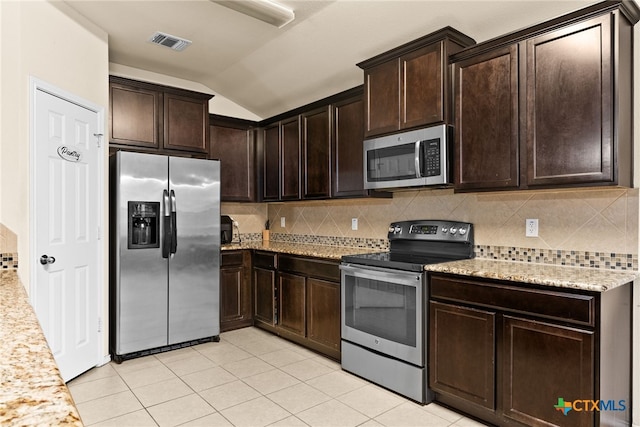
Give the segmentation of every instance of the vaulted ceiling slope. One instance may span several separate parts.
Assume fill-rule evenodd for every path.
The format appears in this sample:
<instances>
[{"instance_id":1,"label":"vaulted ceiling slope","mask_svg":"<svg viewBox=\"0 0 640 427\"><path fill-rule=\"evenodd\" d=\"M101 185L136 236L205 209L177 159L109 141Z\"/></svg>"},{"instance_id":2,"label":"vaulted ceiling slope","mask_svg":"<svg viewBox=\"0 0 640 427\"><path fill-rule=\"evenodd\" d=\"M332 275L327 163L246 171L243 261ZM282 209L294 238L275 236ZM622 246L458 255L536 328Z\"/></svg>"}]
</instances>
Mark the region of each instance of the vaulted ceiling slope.
<instances>
[{"instance_id":1,"label":"vaulted ceiling slope","mask_svg":"<svg viewBox=\"0 0 640 427\"><path fill-rule=\"evenodd\" d=\"M296 20L280 29L207 0L136 1L106 0L66 0L69 5L108 33L110 62L200 83L264 119L361 84L364 74L355 64L383 52L446 26L452 26L480 42L587 6L597 2L584 0L501 0L439 0L281 0L280 3L295 10ZM147 41L156 30L191 40L193 44L180 53Z\"/></svg>"}]
</instances>

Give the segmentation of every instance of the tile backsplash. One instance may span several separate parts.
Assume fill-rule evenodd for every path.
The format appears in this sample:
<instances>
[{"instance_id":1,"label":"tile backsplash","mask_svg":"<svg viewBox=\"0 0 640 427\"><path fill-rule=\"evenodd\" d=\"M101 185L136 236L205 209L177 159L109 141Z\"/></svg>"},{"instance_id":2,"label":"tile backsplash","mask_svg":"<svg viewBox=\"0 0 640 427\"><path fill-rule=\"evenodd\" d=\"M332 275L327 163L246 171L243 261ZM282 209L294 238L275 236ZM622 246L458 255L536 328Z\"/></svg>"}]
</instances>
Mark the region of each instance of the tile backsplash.
<instances>
[{"instance_id":1,"label":"tile backsplash","mask_svg":"<svg viewBox=\"0 0 640 427\"><path fill-rule=\"evenodd\" d=\"M351 244L361 246L368 241L375 247L385 240L389 223L393 221L415 219L449 219L474 223L476 255L488 258L559 264L595 266L601 268L612 268L631 265L636 270L638 254L638 189L616 188L591 189L454 194L452 189L398 191L389 199L360 199L254 204L222 204L223 213L231 215L239 222L241 232L259 236L266 220L270 220L272 240L307 241L312 237L322 244ZM525 237L525 220L529 218L539 219L539 237ZM352 230L352 218L358 218L358 230ZM285 226L281 227L281 218L285 218Z\"/></svg>"},{"instance_id":2,"label":"tile backsplash","mask_svg":"<svg viewBox=\"0 0 640 427\"><path fill-rule=\"evenodd\" d=\"M8 228L2 224L0 224L0 269L18 269L17 239L17 235Z\"/></svg>"}]
</instances>

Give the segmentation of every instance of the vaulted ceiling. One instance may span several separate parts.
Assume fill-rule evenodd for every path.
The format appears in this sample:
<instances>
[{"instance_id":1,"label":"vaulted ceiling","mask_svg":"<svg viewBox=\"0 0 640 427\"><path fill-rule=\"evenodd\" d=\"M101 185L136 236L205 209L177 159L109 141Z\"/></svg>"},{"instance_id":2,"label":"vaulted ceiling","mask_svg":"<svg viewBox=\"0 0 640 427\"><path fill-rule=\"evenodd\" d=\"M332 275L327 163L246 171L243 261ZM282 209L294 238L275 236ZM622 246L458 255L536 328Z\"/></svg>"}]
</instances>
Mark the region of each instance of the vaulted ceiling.
<instances>
[{"instance_id":1,"label":"vaulted ceiling","mask_svg":"<svg viewBox=\"0 0 640 427\"><path fill-rule=\"evenodd\" d=\"M67 4L108 33L110 62L200 83L261 118L266 118L362 84L363 73L355 64L383 52L446 26L452 26L480 42L587 6L597 2L585 0L501 0L408 0L283 0L279 2L295 10L296 20L280 29L207 0L134 1L100 0L66 0ZM181 53L146 41L156 30L191 40L193 44Z\"/></svg>"}]
</instances>

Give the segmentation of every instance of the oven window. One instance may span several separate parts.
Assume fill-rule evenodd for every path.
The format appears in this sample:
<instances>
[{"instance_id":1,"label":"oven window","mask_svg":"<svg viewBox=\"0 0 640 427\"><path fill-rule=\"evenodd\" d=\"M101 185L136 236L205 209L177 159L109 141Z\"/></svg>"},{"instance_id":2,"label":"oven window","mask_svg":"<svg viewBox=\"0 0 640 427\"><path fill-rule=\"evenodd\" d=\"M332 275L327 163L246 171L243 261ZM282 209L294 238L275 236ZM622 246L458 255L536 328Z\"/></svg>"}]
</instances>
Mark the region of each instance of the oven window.
<instances>
[{"instance_id":1,"label":"oven window","mask_svg":"<svg viewBox=\"0 0 640 427\"><path fill-rule=\"evenodd\" d=\"M368 334L391 341L414 347L416 346L416 310L417 304L415 287L382 281L351 276L347 276L344 284L345 288L345 325Z\"/></svg>"},{"instance_id":2,"label":"oven window","mask_svg":"<svg viewBox=\"0 0 640 427\"><path fill-rule=\"evenodd\" d=\"M388 181L416 178L416 165L415 142L411 143L398 145L391 147L367 150L367 177L369 182Z\"/></svg>"}]
</instances>

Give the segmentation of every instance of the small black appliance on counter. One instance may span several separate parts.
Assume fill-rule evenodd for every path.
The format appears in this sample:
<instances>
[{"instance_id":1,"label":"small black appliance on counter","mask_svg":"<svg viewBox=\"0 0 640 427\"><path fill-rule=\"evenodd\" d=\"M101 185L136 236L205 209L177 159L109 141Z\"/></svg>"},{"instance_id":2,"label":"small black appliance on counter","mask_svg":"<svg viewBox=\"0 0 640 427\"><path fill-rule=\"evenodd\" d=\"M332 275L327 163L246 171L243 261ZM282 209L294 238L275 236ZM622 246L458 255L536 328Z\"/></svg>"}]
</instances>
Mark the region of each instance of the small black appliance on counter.
<instances>
[{"instance_id":1,"label":"small black appliance on counter","mask_svg":"<svg viewBox=\"0 0 640 427\"><path fill-rule=\"evenodd\" d=\"M221 244L227 244L232 242L233 238L233 219L229 216L225 215L221 215L220 220L220 228Z\"/></svg>"}]
</instances>

